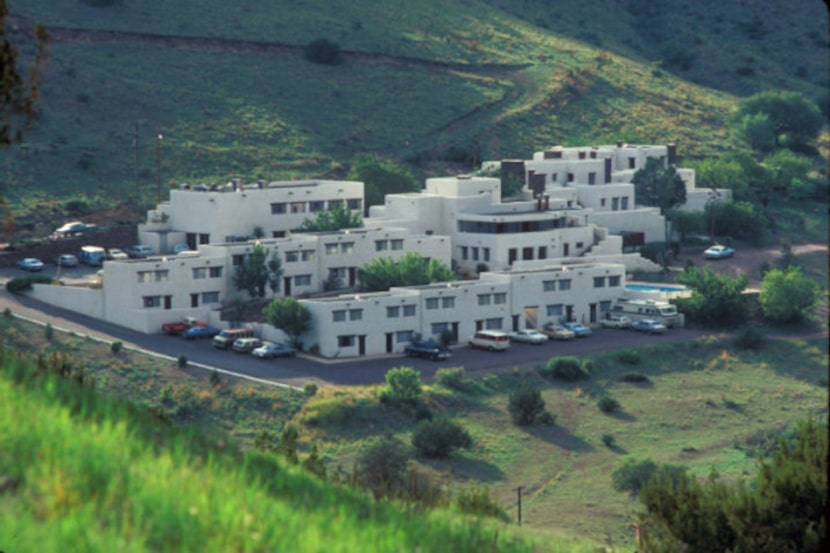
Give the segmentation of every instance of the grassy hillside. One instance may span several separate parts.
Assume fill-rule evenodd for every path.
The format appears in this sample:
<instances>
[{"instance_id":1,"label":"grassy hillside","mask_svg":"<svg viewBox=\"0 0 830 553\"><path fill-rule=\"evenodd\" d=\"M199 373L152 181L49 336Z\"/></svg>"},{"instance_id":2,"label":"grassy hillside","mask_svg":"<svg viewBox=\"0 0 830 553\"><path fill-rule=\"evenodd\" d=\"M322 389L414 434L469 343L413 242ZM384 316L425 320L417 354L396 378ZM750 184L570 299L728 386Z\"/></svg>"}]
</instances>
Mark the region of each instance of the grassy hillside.
<instances>
[{"instance_id":1,"label":"grassy hillside","mask_svg":"<svg viewBox=\"0 0 830 553\"><path fill-rule=\"evenodd\" d=\"M56 5L46 0L12 1L9 9L22 29L31 21L41 21L52 31L51 62L41 101L42 117L23 145L0 156L0 173L18 214L34 213L41 219L62 219L62 202L81 198L94 208L139 193L147 204L154 199L157 172L165 186L187 181L223 181L232 176L273 179L344 174L354 153L371 152L411 164L419 178L439 170L433 162L456 161L456 170L467 170L481 158L524 157L554 143L677 142L683 156L713 155L732 146L724 123L738 93L789 87L814 96L827 85L825 9L816 2L797 3L785 10L762 3L666 2L661 10L635 2L561 2L555 8L536 0L520 3L462 0L379 6L374 3L278 2L269 5L125 0L111 7L91 7L80 0ZM345 51L345 63L334 67L311 64L303 59L300 47L321 36L338 42ZM695 56L687 71L664 61L679 50Z\"/></svg>"},{"instance_id":2,"label":"grassy hillside","mask_svg":"<svg viewBox=\"0 0 830 553\"><path fill-rule=\"evenodd\" d=\"M0 361L0 483L0 548L6 551L43 553L63 551L216 551L433 551L438 552L529 551L534 542L514 536L505 529L480 523L446 511L424 513L409 512L327 484L266 454L236 452L222 443L159 425L157 421L116 402L102 399L67 380L33 375L33 369L6 353ZM565 539L558 544L535 545L534 551L594 551L590 544Z\"/></svg>"}]
</instances>

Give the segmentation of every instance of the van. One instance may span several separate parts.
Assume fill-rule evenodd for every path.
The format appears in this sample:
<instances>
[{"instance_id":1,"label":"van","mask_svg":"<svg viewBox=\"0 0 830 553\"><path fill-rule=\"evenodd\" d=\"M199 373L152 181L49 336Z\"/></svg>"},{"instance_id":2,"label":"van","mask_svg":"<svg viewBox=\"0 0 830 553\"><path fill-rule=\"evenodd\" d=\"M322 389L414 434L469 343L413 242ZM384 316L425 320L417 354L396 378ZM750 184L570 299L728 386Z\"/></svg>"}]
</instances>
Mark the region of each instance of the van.
<instances>
[{"instance_id":1,"label":"van","mask_svg":"<svg viewBox=\"0 0 830 553\"><path fill-rule=\"evenodd\" d=\"M254 333L253 329L247 328L233 328L221 331L220 333L213 338L213 346L218 349L228 350L238 338L254 338Z\"/></svg>"},{"instance_id":2,"label":"van","mask_svg":"<svg viewBox=\"0 0 830 553\"><path fill-rule=\"evenodd\" d=\"M241 353L250 353L254 349L260 347L263 343L257 338L247 337L245 338L239 338L234 341L232 347L233 351Z\"/></svg>"},{"instance_id":3,"label":"van","mask_svg":"<svg viewBox=\"0 0 830 553\"><path fill-rule=\"evenodd\" d=\"M470 340L470 347L485 349L489 351L506 351L510 346L510 338L509 334L500 331L482 330L477 332Z\"/></svg>"},{"instance_id":4,"label":"van","mask_svg":"<svg viewBox=\"0 0 830 553\"><path fill-rule=\"evenodd\" d=\"M96 246L83 246L77 256L80 262L84 263L91 266L101 266L106 257L106 252L104 248Z\"/></svg>"},{"instance_id":5,"label":"van","mask_svg":"<svg viewBox=\"0 0 830 553\"><path fill-rule=\"evenodd\" d=\"M136 244L126 249L127 255L131 258L143 259L153 255L154 251L152 247L145 245Z\"/></svg>"}]
</instances>

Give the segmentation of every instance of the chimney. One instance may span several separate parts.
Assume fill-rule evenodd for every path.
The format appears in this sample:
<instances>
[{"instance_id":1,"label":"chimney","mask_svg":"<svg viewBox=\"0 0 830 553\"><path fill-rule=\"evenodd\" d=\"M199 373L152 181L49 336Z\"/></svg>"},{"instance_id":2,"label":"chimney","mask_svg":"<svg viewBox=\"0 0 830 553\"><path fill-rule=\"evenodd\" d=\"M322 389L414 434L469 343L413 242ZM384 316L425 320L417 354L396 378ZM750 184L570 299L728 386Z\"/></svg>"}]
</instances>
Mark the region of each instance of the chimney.
<instances>
[{"instance_id":1,"label":"chimney","mask_svg":"<svg viewBox=\"0 0 830 553\"><path fill-rule=\"evenodd\" d=\"M542 197L541 195L537 195L537 211L542 211Z\"/></svg>"},{"instance_id":2,"label":"chimney","mask_svg":"<svg viewBox=\"0 0 830 553\"><path fill-rule=\"evenodd\" d=\"M623 142L622 140L618 140L616 144L617 148L622 148L623 144Z\"/></svg>"},{"instance_id":3,"label":"chimney","mask_svg":"<svg viewBox=\"0 0 830 553\"><path fill-rule=\"evenodd\" d=\"M673 166L676 162L676 144L672 143L667 144L668 164Z\"/></svg>"},{"instance_id":4,"label":"chimney","mask_svg":"<svg viewBox=\"0 0 830 553\"><path fill-rule=\"evenodd\" d=\"M549 195L545 194L547 195L544 195L544 207L546 211L550 209L549 204Z\"/></svg>"}]
</instances>

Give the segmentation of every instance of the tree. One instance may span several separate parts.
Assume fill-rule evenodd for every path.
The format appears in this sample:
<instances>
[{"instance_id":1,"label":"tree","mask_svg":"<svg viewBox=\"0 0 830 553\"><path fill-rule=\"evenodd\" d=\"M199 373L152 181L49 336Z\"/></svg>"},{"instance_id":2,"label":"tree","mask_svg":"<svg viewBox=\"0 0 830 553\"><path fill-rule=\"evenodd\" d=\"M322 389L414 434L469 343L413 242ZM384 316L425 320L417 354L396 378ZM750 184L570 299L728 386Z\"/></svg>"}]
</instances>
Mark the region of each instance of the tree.
<instances>
[{"instance_id":1,"label":"tree","mask_svg":"<svg viewBox=\"0 0 830 553\"><path fill-rule=\"evenodd\" d=\"M528 383L524 383L516 390L509 395L508 409L510 413L513 423L520 426L528 426L534 424L545 411L545 403L541 396L541 390L532 384Z\"/></svg>"},{"instance_id":2,"label":"tree","mask_svg":"<svg viewBox=\"0 0 830 553\"><path fill-rule=\"evenodd\" d=\"M818 552L827 550L827 496L828 434L826 426L808 420L797 425L794 444L790 444L782 438L771 458L760 460L757 480L748 484L743 481L724 483L715 472L703 483L693 476L682 472L675 481L665 475L650 480L642 487L639 498L648 512L644 517L646 533L645 538L647 548L656 551L728 551L736 553L773 553Z\"/></svg>"},{"instance_id":3,"label":"tree","mask_svg":"<svg viewBox=\"0 0 830 553\"><path fill-rule=\"evenodd\" d=\"M814 281L802 274L801 269L796 266L791 266L784 269L774 269L767 272L764 276L761 284L760 301L765 318L777 322L789 322L796 321L808 315L814 307L819 296L819 287Z\"/></svg>"},{"instance_id":4,"label":"tree","mask_svg":"<svg viewBox=\"0 0 830 553\"><path fill-rule=\"evenodd\" d=\"M696 321L701 324L716 326L735 326L745 321L748 313L748 308L746 300L743 294L748 282L746 275L734 278L716 273L708 265L701 269L697 267L691 266L678 275L677 281L689 287L692 291L691 297L677 300L678 308L686 312Z\"/></svg>"},{"instance_id":5,"label":"tree","mask_svg":"<svg viewBox=\"0 0 830 553\"><path fill-rule=\"evenodd\" d=\"M427 458L446 458L455 450L459 448L470 448L473 442L469 432L458 424L444 417L433 420L423 420L416 427L413 433L412 444L420 455Z\"/></svg>"},{"instance_id":6,"label":"tree","mask_svg":"<svg viewBox=\"0 0 830 553\"><path fill-rule=\"evenodd\" d=\"M253 248L251 254L245 257L242 263L236 267L233 277L233 282L237 289L246 291L252 300L264 299L266 285L270 287L273 293L279 292L282 273L281 261L276 253L272 254L271 258L267 260L267 249L257 244Z\"/></svg>"},{"instance_id":7,"label":"tree","mask_svg":"<svg viewBox=\"0 0 830 553\"><path fill-rule=\"evenodd\" d=\"M757 243L762 238L767 218L765 213L757 208L754 204L744 201L737 202L731 201L724 202L708 202L703 210L709 221L718 220L718 234L750 240Z\"/></svg>"},{"instance_id":8,"label":"tree","mask_svg":"<svg viewBox=\"0 0 830 553\"><path fill-rule=\"evenodd\" d=\"M385 374L386 386L380 390L379 395L381 401L399 404L413 404L417 403L423 393L420 375L414 368L408 367L399 367L391 369Z\"/></svg>"},{"instance_id":9,"label":"tree","mask_svg":"<svg viewBox=\"0 0 830 553\"><path fill-rule=\"evenodd\" d=\"M365 208L364 213L368 215L369 205L384 205L385 194L412 192L417 192L420 188L408 168L397 165L389 161L379 159L367 154L359 154L353 159L348 179L363 182L365 187Z\"/></svg>"},{"instance_id":10,"label":"tree","mask_svg":"<svg viewBox=\"0 0 830 553\"><path fill-rule=\"evenodd\" d=\"M637 171L632 178L632 182L635 186L636 202L643 205L659 207L661 214L665 215L668 211L680 205L686 201L686 187L685 183L678 174L674 166L665 167L661 160L653 158L648 158L645 167ZM666 224L665 235L665 242L669 243L668 226Z\"/></svg>"},{"instance_id":11,"label":"tree","mask_svg":"<svg viewBox=\"0 0 830 553\"><path fill-rule=\"evenodd\" d=\"M314 219L305 219L303 223L297 230L300 232L327 232L361 227L363 223L360 213L351 211L342 203L336 203L333 208L327 211L317 211Z\"/></svg>"},{"instance_id":12,"label":"tree","mask_svg":"<svg viewBox=\"0 0 830 553\"><path fill-rule=\"evenodd\" d=\"M779 192L785 192L794 181L806 178L807 174L811 167L810 159L787 150L779 150L766 157L762 163L769 173L770 180L773 188Z\"/></svg>"},{"instance_id":13,"label":"tree","mask_svg":"<svg viewBox=\"0 0 830 553\"><path fill-rule=\"evenodd\" d=\"M454 279L451 269L439 261L434 259L426 260L421 254L414 252L408 252L396 261L389 257L377 257L359 269L360 289L367 292L384 291L397 286L411 286L450 281Z\"/></svg>"},{"instance_id":14,"label":"tree","mask_svg":"<svg viewBox=\"0 0 830 553\"><path fill-rule=\"evenodd\" d=\"M824 118L816 104L799 93L783 91L767 91L752 96L741 101L735 114L735 121L741 124L748 115L753 116L760 114L767 115L772 124L775 138L775 145L802 146L815 139L821 130L824 123Z\"/></svg>"},{"instance_id":15,"label":"tree","mask_svg":"<svg viewBox=\"0 0 830 553\"><path fill-rule=\"evenodd\" d=\"M293 298L274 298L263 310L264 317L267 323L274 327L283 331L289 338L292 344L297 344L300 336L310 328L312 316L309 310L302 304Z\"/></svg>"},{"instance_id":16,"label":"tree","mask_svg":"<svg viewBox=\"0 0 830 553\"><path fill-rule=\"evenodd\" d=\"M666 215L667 219L671 222L672 228L680 234L680 240L685 241L688 235L700 233L705 229L705 221L703 216L700 212L686 211L674 209L668 211Z\"/></svg>"},{"instance_id":17,"label":"tree","mask_svg":"<svg viewBox=\"0 0 830 553\"><path fill-rule=\"evenodd\" d=\"M765 113L756 113L752 114L745 114L738 124L736 129L739 136L748 143L753 150L764 152L772 151L776 146L776 139L775 126L769 115Z\"/></svg>"},{"instance_id":18,"label":"tree","mask_svg":"<svg viewBox=\"0 0 830 553\"><path fill-rule=\"evenodd\" d=\"M738 200L748 199L749 189L748 176L742 163L737 159L731 156L727 156L720 158L709 158L693 164L697 188L722 189L728 189L732 191L733 199ZM758 165L751 157L748 161Z\"/></svg>"}]
</instances>

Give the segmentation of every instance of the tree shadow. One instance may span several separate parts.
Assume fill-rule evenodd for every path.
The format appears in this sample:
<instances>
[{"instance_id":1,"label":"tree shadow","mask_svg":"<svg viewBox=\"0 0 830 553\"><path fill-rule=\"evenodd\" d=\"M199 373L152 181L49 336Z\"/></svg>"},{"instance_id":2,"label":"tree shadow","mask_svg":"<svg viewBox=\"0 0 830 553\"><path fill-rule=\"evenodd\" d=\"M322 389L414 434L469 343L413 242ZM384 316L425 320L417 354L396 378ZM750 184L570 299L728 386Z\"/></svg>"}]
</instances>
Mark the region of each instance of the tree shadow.
<instances>
[{"instance_id":1,"label":"tree shadow","mask_svg":"<svg viewBox=\"0 0 830 553\"><path fill-rule=\"evenodd\" d=\"M436 461L431 463L435 468L445 471L451 469L454 474L461 474L474 479L479 482L495 482L505 480L506 476L504 472L496 465L487 461L469 456L462 452L456 452L446 461Z\"/></svg>"},{"instance_id":2,"label":"tree shadow","mask_svg":"<svg viewBox=\"0 0 830 553\"><path fill-rule=\"evenodd\" d=\"M609 416L621 421L630 422L636 421L637 419L636 417L624 411L618 410L608 414Z\"/></svg>"},{"instance_id":3,"label":"tree shadow","mask_svg":"<svg viewBox=\"0 0 830 553\"><path fill-rule=\"evenodd\" d=\"M553 426L541 426L525 427L524 430L535 437L542 440L546 441L563 449L574 452L589 452L595 449L593 445L581 438L571 433L567 428L555 425Z\"/></svg>"},{"instance_id":4,"label":"tree shadow","mask_svg":"<svg viewBox=\"0 0 830 553\"><path fill-rule=\"evenodd\" d=\"M613 445L608 447L608 449L617 454L622 455L628 454L628 450L616 444Z\"/></svg>"}]
</instances>

